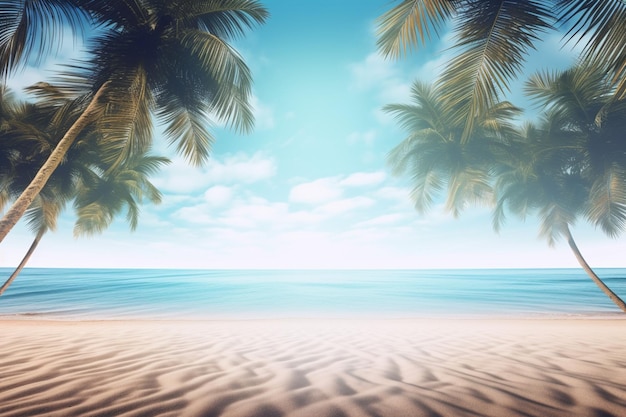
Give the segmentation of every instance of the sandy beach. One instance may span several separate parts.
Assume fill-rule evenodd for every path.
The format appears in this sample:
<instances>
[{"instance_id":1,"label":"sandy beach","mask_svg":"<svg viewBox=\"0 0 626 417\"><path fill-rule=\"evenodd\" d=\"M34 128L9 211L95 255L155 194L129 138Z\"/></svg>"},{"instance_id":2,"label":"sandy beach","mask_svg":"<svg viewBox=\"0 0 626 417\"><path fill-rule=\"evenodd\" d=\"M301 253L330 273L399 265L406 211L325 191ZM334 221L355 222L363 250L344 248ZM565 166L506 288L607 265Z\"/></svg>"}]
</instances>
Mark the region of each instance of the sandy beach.
<instances>
[{"instance_id":1,"label":"sandy beach","mask_svg":"<svg viewBox=\"0 0 626 417\"><path fill-rule=\"evenodd\" d=\"M84 321L0 320L0 416L176 416L273 417L528 416L626 416L626 319L523 319L297 320L199 321Z\"/></svg>"}]
</instances>

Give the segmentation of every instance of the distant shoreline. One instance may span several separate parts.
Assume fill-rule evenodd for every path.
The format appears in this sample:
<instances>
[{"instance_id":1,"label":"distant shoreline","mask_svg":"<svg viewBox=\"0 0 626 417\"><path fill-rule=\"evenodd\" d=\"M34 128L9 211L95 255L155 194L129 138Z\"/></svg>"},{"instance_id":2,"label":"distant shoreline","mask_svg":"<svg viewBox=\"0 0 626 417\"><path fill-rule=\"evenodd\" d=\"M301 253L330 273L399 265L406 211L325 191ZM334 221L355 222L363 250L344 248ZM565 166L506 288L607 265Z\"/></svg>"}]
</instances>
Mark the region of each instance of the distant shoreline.
<instances>
[{"instance_id":1,"label":"distant shoreline","mask_svg":"<svg viewBox=\"0 0 626 417\"><path fill-rule=\"evenodd\" d=\"M456 315L452 316L434 315L426 315L399 317L364 316L310 317L227 317L222 316L208 317L162 317L158 318L144 317L79 317L48 315L39 313L29 314L0 315L0 323L47 323L52 324L77 323L90 324L131 323L162 324L185 323L213 323L217 322L250 323L275 322L324 322L328 321L351 322L457 322L469 321L474 322L526 322L539 321L543 322L550 321L622 321L626 320L626 313L620 312L613 313L574 314L496 315Z\"/></svg>"}]
</instances>

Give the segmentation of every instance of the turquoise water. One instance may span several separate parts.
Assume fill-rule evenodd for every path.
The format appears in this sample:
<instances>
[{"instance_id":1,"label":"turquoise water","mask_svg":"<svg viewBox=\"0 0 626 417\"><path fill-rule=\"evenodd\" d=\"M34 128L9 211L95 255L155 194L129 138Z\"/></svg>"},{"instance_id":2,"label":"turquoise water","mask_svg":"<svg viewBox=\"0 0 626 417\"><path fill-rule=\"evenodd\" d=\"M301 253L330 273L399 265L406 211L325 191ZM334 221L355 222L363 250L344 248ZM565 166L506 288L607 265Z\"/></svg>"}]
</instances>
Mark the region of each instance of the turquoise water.
<instances>
[{"instance_id":1,"label":"turquoise water","mask_svg":"<svg viewBox=\"0 0 626 417\"><path fill-rule=\"evenodd\" d=\"M538 316L621 315L620 311L580 269L444 270L208 270L86 269L45 269L31 268L24 271L0 299L0 316L70 319L173 318L246 318L330 317L406 317L443 316ZM598 269L598 273L615 292L626 299L626 268L614 269ZM3 281L12 271L7 268L0 268Z\"/></svg>"}]
</instances>

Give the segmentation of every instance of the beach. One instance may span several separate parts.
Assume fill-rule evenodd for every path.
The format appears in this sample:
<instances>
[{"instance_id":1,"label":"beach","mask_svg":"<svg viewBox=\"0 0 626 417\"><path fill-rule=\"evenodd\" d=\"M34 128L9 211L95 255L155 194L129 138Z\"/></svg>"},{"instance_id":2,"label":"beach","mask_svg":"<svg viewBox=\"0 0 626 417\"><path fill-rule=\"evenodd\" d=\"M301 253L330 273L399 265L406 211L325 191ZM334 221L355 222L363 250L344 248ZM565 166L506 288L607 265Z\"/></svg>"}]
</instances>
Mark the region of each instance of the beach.
<instances>
[{"instance_id":1,"label":"beach","mask_svg":"<svg viewBox=\"0 0 626 417\"><path fill-rule=\"evenodd\" d=\"M0 416L181 416L266 417L535 416L626 416L626 320L619 318L562 318L398 319L144 320L59 321L38 319L0 320Z\"/></svg>"}]
</instances>

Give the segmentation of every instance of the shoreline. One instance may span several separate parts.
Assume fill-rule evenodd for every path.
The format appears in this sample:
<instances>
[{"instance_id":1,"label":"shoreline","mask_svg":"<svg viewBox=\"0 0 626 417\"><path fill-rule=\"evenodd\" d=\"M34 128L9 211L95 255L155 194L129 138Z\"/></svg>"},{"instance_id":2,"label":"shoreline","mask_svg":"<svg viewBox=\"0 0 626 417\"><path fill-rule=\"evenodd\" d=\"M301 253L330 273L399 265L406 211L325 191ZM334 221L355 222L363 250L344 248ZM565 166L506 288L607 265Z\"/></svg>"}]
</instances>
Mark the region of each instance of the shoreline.
<instances>
[{"instance_id":1,"label":"shoreline","mask_svg":"<svg viewBox=\"0 0 626 417\"><path fill-rule=\"evenodd\" d=\"M622 374L626 364L622 349L626 346L626 320L585 318L566 319L490 318L443 319L421 318L395 319L356 319L164 320L94 320L88 321L0 320L3 336L0 341L0 413L3 417L32 416L124 416L306 417L487 416L626 416L626 380Z\"/></svg>"},{"instance_id":2,"label":"shoreline","mask_svg":"<svg viewBox=\"0 0 626 417\"><path fill-rule=\"evenodd\" d=\"M465 314L461 313L445 315L439 314L420 314L401 316L369 315L332 315L324 316L318 315L296 316L267 316L262 314L255 316L248 314L240 316L230 315L204 315L156 316L144 315L119 316L87 315L71 315L48 313L28 313L0 314L0 322L24 322L69 323L73 322L84 323L144 322L148 323L189 322L251 322L274 321L302 321L306 322L323 321L386 321L390 322L399 321L479 321L560 321L593 320L626 320L626 313L617 310L616 312L572 313L531 313L523 314L519 313L505 314Z\"/></svg>"}]
</instances>

